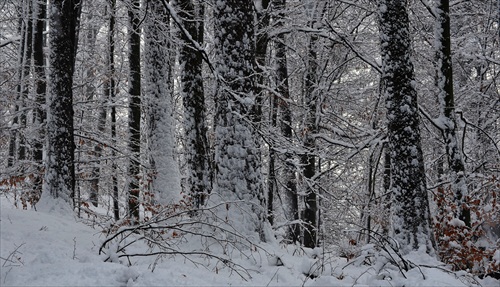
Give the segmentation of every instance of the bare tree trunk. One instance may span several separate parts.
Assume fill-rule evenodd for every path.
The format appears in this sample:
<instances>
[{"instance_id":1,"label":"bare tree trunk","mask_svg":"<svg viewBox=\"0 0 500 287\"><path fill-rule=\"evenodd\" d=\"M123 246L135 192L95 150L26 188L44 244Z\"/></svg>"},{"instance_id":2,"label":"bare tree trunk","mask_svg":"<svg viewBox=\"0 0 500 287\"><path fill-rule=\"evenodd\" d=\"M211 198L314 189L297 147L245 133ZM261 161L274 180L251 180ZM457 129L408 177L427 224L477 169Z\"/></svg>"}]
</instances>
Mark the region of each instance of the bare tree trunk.
<instances>
[{"instance_id":1,"label":"bare tree trunk","mask_svg":"<svg viewBox=\"0 0 500 287\"><path fill-rule=\"evenodd\" d=\"M276 154L275 147L272 143L269 147L268 179L267 204L267 219L272 226L274 223L274 195L278 193L278 189L275 166L276 162ZM273 129L277 126L278 104L279 98L275 96L269 96L270 104L270 124Z\"/></svg>"},{"instance_id":2,"label":"bare tree trunk","mask_svg":"<svg viewBox=\"0 0 500 287\"><path fill-rule=\"evenodd\" d=\"M289 103L290 97L286 51L285 34L279 34L276 39L275 43L276 49L276 89L281 98L276 100L280 114L280 129L282 134L289 144L293 144L292 114ZM285 218L290 221L299 221L298 199L297 190L296 168L294 164L294 155L291 153L287 153L282 174L285 184L284 208ZM278 13L276 21L277 28L281 27L285 18L285 14L284 10L286 6L286 0L274 0L273 4ZM287 231L287 238L292 242L298 242L300 239L300 224L291 224Z\"/></svg>"},{"instance_id":3,"label":"bare tree trunk","mask_svg":"<svg viewBox=\"0 0 500 287\"><path fill-rule=\"evenodd\" d=\"M34 35L33 59L34 63L34 76L36 80L35 84L36 86L35 106L33 118L33 123L37 132L34 141L34 160L36 167L33 189L38 199L42 193L43 173L43 154L45 138L45 129L46 113L44 107L46 103L46 86L45 61L45 57L43 49L44 45L44 36L43 34L45 26L46 10L46 4L42 1L36 1L35 12L37 12Z\"/></svg>"},{"instance_id":4,"label":"bare tree trunk","mask_svg":"<svg viewBox=\"0 0 500 287\"><path fill-rule=\"evenodd\" d=\"M260 126L262 119L262 108L264 97L264 91L262 88L267 77L263 68L266 64L266 54L269 38L267 28L268 30L270 19L270 15L268 11L270 0L261 0L257 10L256 38L255 51L255 65L256 81L257 85L255 87L255 103L252 110L253 121L255 125Z\"/></svg>"},{"instance_id":5,"label":"bare tree trunk","mask_svg":"<svg viewBox=\"0 0 500 287\"><path fill-rule=\"evenodd\" d=\"M442 120L442 125L441 129L445 143L446 152L451 179L451 186L458 209L457 217L463 221L469 228L471 225L470 211L466 204L465 200L468 195L468 189L466 181L465 169L457 135L457 123L455 115L455 110L453 84L453 75L451 53L451 40L450 29L449 0L439 0L436 12L436 18L437 26L436 30L437 58L437 84L439 93L438 97L440 109L440 116Z\"/></svg>"},{"instance_id":6,"label":"bare tree trunk","mask_svg":"<svg viewBox=\"0 0 500 287\"><path fill-rule=\"evenodd\" d=\"M316 105L318 100L316 92L317 78L317 60L316 45L318 38L317 34L310 35L308 51L308 64L305 82L305 93L304 98L307 110L304 131L304 140L303 144L306 151L304 155L302 155L301 162L303 166L303 175L305 179L305 190L306 192L305 199L304 220L306 224L304 232L304 247L313 248L317 246L317 221L318 206L316 190L314 188L314 184L312 180L316 173L316 160L315 151L316 145L314 136L318 132L317 121L317 109Z\"/></svg>"},{"instance_id":7,"label":"bare tree trunk","mask_svg":"<svg viewBox=\"0 0 500 287\"><path fill-rule=\"evenodd\" d=\"M139 184L140 174L140 166L141 144L140 140L141 124L141 66L140 62L141 58L140 47L140 18L139 14L140 8L140 0L131 0L128 10L129 22L130 27L128 33L130 50L128 55L130 72L129 79L129 133L130 134L129 147L131 152L128 172L129 176L128 195L128 213L131 220L137 223L139 219L139 202L140 188Z\"/></svg>"},{"instance_id":8,"label":"bare tree trunk","mask_svg":"<svg viewBox=\"0 0 500 287\"><path fill-rule=\"evenodd\" d=\"M263 88L266 84L266 80L268 77L264 68L266 65L266 54L269 41L268 31L270 22L270 14L269 10L270 4L270 0L262 0L258 6L256 6L256 33L255 56L255 63L254 67L256 76L255 77L256 82L254 95L255 97L255 101L251 113L254 126L258 129L262 125L263 115L262 108L266 95L265 89ZM272 226L274 219L273 210L274 200L274 196L277 191L275 166L276 156L273 146L269 146L269 150L267 203L267 219ZM275 128L277 121L277 100L270 96L270 107L271 105L270 116L271 126ZM257 146L260 146L260 139L256 138Z\"/></svg>"},{"instance_id":9,"label":"bare tree trunk","mask_svg":"<svg viewBox=\"0 0 500 287\"><path fill-rule=\"evenodd\" d=\"M115 91L116 87L115 80L115 66L114 62L115 46L115 40L114 36L116 19L115 20L116 0L109 0L109 16L108 39L107 64L108 71L107 72L107 84L105 85L106 91L105 91L111 111L110 112L111 138L114 147L116 144L116 139L117 135L116 130L116 114ZM112 159L111 174L111 192L113 204L113 210L114 218L117 222L120 218L119 209L119 194L117 174L116 153L114 149L111 152Z\"/></svg>"},{"instance_id":10,"label":"bare tree trunk","mask_svg":"<svg viewBox=\"0 0 500 287\"><path fill-rule=\"evenodd\" d=\"M21 57L21 71L17 90L19 97L18 103L22 110L25 110L21 107L25 107L27 103L29 90L29 78L33 49L33 5L32 1L26 0L26 3L23 8L27 10L24 13L24 24L23 41L21 53L23 54ZM18 160L21 162L20 171L24 172L26 163L23 163L27 156L26 136L25 132L27 123L27 112L25 111L20 111L19 118L18 147Z\"/></svg>"}]
</instances>

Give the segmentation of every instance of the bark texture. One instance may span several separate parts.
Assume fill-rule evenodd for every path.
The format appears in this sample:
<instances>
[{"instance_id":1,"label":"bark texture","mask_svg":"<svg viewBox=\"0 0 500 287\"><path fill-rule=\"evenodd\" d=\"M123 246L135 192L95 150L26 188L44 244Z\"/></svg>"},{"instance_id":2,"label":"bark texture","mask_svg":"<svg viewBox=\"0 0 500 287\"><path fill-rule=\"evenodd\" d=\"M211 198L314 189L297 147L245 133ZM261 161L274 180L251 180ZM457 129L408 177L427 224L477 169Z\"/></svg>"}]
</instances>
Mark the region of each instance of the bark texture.
<instances>
[{"instance_id":1,"label":"bark texture","mask_svg":"<svg viewBox=\"0 0 500 287\"><path fill-rule=\"evenodd\" d=\"M394 236L404 253L424 247L427 252L432 252L434 248L430 226L430 217L420 133L417 98L417 92L415 88L413 64L411 60L411 40L409 32L409 21L406 6L406 1L394 0L382 0L379 4L379 13L382 61L384 90L386 99L389 145L391 168L391 190L392 194L391 217Z\"/></svg>"},{"instance_id":2,"label":"bark texture","mask_svg":"<svg viewBox=\"0 0 500 287\"><path fill-rule=\"evenodd\" d=\"M51 4L49 18L51 32L49 36L50 50L49 63L50 67L49 80L49 89L47 123L47 135L48 139L47 162L45 177L45 190L55 197L59 197L74 205L75 176L74 153L75 149L73 121L74 112L73 107L73 76L77 43L77 31L80 8L80 0L53 0Z\"/></svg>"}]
</instances>

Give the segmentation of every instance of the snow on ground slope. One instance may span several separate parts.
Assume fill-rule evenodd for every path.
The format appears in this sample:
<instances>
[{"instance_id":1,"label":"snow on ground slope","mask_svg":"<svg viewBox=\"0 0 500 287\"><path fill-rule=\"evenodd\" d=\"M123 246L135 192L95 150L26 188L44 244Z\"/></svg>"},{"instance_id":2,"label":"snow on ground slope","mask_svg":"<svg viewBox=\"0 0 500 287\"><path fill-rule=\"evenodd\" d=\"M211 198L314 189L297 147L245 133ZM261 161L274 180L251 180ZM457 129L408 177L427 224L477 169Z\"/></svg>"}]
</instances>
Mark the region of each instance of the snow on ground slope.
<instances>
[{"instance_id":1,"label":"snow on ground slope","mask_svg":"<svg viewBox=\"0 0 500 287\"><path fill-rule=\"evenodd\" d=\"M423 264L420 268L414 268L405 273L406 279L397 268L382 260L370 266L356 261L347 262L344 258L322 256L320 251L298 252L292 248L270 244L261 246L268 252L255 255L261 260L247 260L242 256L234 260L247 268L249 276L241 277L215 260L193 258L198 264L179 256L169 258L155 264L154 258L148 257L131 261L131 266L124 260L120 263L104 262L105 255L98 255L98 250L105 236L100 230L92 228L80 222L72 216L31 210L26 211L12 208L10 204L2 197L0 216L0 286L303 286L478 286L500 286L498 281L491 279L480 280L464 274L445 272L437 268L428 268L423 265L436 265L440 263L429 257L413 253L409 258L415 263ZM312 280L302 273L313 273L320 276Z\"/></svg>"}]
</instances>

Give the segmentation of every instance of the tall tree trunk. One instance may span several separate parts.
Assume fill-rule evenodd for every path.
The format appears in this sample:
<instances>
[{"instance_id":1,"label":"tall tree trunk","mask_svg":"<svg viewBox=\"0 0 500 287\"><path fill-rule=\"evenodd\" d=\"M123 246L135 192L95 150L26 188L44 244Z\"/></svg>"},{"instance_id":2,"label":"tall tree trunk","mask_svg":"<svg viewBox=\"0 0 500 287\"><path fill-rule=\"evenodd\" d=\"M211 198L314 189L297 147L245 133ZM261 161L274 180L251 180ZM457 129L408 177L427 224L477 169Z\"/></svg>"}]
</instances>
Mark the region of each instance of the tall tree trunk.
<instances>
[{"instance_id":1,"label":"tall tree trunk","mask_svg":"<svg viewBox=\"0 0 500 287\"><path fill-rule=\"evenodd\" d=\"M255 140L257 136L250 121L253 95L255 90L254 73L255 53L254 40L254 24L253 5L252 1L220 0L215 7L215 41L218 54L217 64L220 83L216 100L215 135L215 183L214 190L221 196L223 201L241 201L236 203L227 203L228 218L237 230L252 237L256 231L263 240L262 221L264 217L262 205L263 194L260 170L260 154Z\"/></svg>"},{"instance_id":2,"label":"tall tree trunk","mask_svg":"<svg viewBox=\"0 0 500 287\"><path fill-rule=\"evenodd\" d=\"M318 131L319 115L318 106L319 102L318 87L319 82L318 75L318 58L317 53L319 36L315 32L309 36L309 41L307 49L307 63L304 80L303 97L306 109L303 130L303 140L304 154L301 155L301 163L303 167L302 173L304 180L304 187L306 195L304 196L305 204L304 213L303 217L305 225L303 241L305 247L315 248L318 244L318 240L317 236L319 228L319 201L316 192L314 177L320 166L319 158L317 162L316 149L316 142L315 138ZM306 6L310 19L308 25L311 29L315 29L317 24L321 22L328 6L328 1L311 1Z\"/></svg>"},{"instance_id":3,"label":"tall tree trunk","mask_svg":"<svg viewBox=\"0 0 500 287\"><path fill-rule=\"evenodd\" d=\"M73 93L72 89L76 50L77 46L77 27L79 22L80 0L52 0L49 12L50 33L49 38L51 50L49 58L50 71L49 76L50 83L49 90L47 120L47 135L48 139L47 164L45 175L45 187L44 191L56 198L61 198L74 206L75 176L74 153L75 149L73 121L74 112L73 107Z\"/></svg>"},{"instance_id":4,"label":"tall tree trunk","mask_svg":"<svg viewBox=\"0 0 500 287\"><path fill-rule=\"evenodd\" d=\"M114 38L116 18L115 19L116 4L116 0L109 0L108 4L109 6L109 16L108 39L107 64L107 83L105 86L106 90L105 93L108 98L108 102L111 110L110 113L111 137L113 146L116 146L116 139L117 135L116 130L116 119L117 111L116 113L115 92L116 87L115 80L115 67L114 63L115 43L115 38ZM113 148L111 152L112 159L111 174L111 184L114 220L118 221L120 217L119 208L119 198L118 179L116 174L118 170L116 162L116 152Z\"/></svg>"},{"instance_id":5,"label":"tall tree trunk","mask_svg":"<svg viewBox=\"0 0 500 287\"><path fill-rule=\"evenodd\" d=\"M140 47L140 18L139 14L140 8L140 0L130 0L130 5L128 9L129 25L128 35L129 41L129 52L128 54L129 66L129 133L130 137L129 142L130 153L131 151L128 173L129 177L128 192L128 212L130 219L137 223L139 219L139 201L140 189L139 185L140 175L140 166L141 144L140 140L141 124L141 67L140 62L141 58Z\"/></svg>"},{"instance_id":6,"label":"tall tree trunk","mask_svg":"<svg viewBox=\"0 0 500 287\"><path fill-rule=\"evenodd\" d=\"M381 0L379 4L379 12L383 77L382 78L386 99L388 127L389 147L391 158L392 224L394 235L401 248L401 252L406 253L423 247L429 252L433 252L434 246L430 224L429 204L426 187L424 164L421 146L418 110L417 95L414 85L414 73L411 58L411 39L409 33L409 21L406 6L406 1L394 0Z\"/></svg>"},{"instance_id":7,"label":"tall tree trunk","mask_svg":"<svg viewBox=\"0 0 500 287\"><path fill-rule=\"evenodd\" d=\"M194 201L195 208L198 208L204 204L206 196L211 192L212 171L209 146L207 137L205 95L203 84L203 76L202 72L203 64L203 56L200 51L193 47L193 43L182 33L183 44L180 49L180 56L179 60L182 67L181 73L182 93L184 109L184 127L186 135L187 188ZM185 0L179 0L179 6L180 10L178 15L184 20L184 27L194 41L201 45L203 43L204 29L204 5L201 1Z\"/></svg>"},{"instance_id":8,"label":"tall tree trunk","mask_svg":"<svg viewBox=\"0 0 500 287\"><path fill-rule=\"evenodd\" d=\"M269 40L268 30L270 21L270 14L268 10L270 2L270 0L261 0L259 4L255 6L256 10L256 17L257 21L256 25L255 62L254 68L256 76L255 77L256 84L254 94L254 104L252 108L252 120L255 128L259 128L262 123L263 114L262 113L262 108L265 97L265 90L262 88L265 84L267 76L263 67L266 65L266 53ZM270 146L269 154L268 175L267 208L267 218L270 224L273 224L273 207L274 195L276 191L275 160L275 152L272 146ZM276 126L277 115L276 102L273 98L270 98L271 104L270 118L272 127ZM259 137L255 139L257 147L261 145Z\"/></svg>"},{"instance_id":9,"label":"tall tree trunk","mask_svg":"<svg viewBox=\"0 0 500 287\"><path fill-rule=\"evenodd\" d=\"M316 89L317 81L317 60L316 45L318 38L317 34L310 35L308 51L308 63L305 80L304 98L307 109L304 130L304 137L303 144L306 151L301 158L301 163L303 166L303 174L305 181L305 189L306 193L305 198L304 220L306 224L304 232L304 246L312 248L317 247L317 218L318 208L317 195L312 180L316 173L316 160L315 151L316 145L314 136L318 132L317 121L317 101L318 101Z\"/></svg>"},{"instance_id":10,"label":"tall tree trunk","mask_svg":"<svg viewBox=\"0 0 500 287\"><path fill-rule=\"evenodd\" d=\"M254 95L255 97L255 102L251 113L253 118L253 122L256 128L259 128L262 123L263 117L262 109L263 103L266 97L264 86L268 77L264 68L266 65L266 54L269 41L269 37L268 32L270 20L270 14L268 10L270 6L270 0L263 0L256 6L256 17L257 21L256 26L255 63L254 67L256 76L255 77L256 82ZM274 218L273 213L274 195L277 191L275 168L276 155L273 146L269 146L268 173L267 206L267 218L270 224L273 224ZM276 100L272 96L269 100L271 105L270 116L271 126L275 128L277 121L277 104ZM257 146L261 146L258 138L257 140Z\"/></svg>"},{"instance_id":11,"label":"tall tree trunk","mask_svg":"<svg viewBox=\"0 0 500 287\"><path fill-rule=\"evenodd\" d=\"M85 73L85 78L93 80L86 83L85 91L85 95L88 101L94 101L98 103L100 102L98 110L97 128L100 135L104 132L106 121L106 108L104 104L104 100L99 98L96 93L95 78L95 66L86 66ZM90 188L89 195L89 202L96 207L98 206L100 171L100 159L102 152L102 147L100 143L95 143L93 148L94 152L95 160L91 170ZM90 25L86 32L85 39L86 37L86 50L84 60L88 59L89 60L96 56L96 44L98 28L93 22L93 9L95 9L91 2L87 2L89 12L87 15L87 21ZM83 119L83 115L85 111L82 111L82 121Z\"/></svg>"},{"instance_id":12,"label":"tall tree trunk","mask_svg":"<svg viewBox=\"0 0 500 287\"><path fill-rule=\"evenodd\" d=\"M268 178L267 182L268 186L267 197L267 219L272 226L274 223L274 196L278 191L276 172L276 148L272 142L269 146L268 173ZM273 130L277 126L278 108L278 104L279 98L275 96L271 96L269 99L270 101L270 123Z\"/></svg>"},{"instance_id":13,"label":"tall tree trunk","mask_svg":"<svg viewBox=\"0 0 500 287\"><path fill-rule=\"evenodd\" d=\"M470 211L466 205L465 199L468 195L468 190L466 181L465 168L457 137L457 124L455 114L453 83L453 76L451 50L450 19L449 0L439 0L436 11L436 32L437 70L437 75L438 97L440 109L440 117L442 120L442 132L444 139L451 179L451 185L458 211L457 217L463 221L469 228L471 225Z\"/></svg>"},{"instance_id":14,"label":"tall tree trunk","mask_svg":"<svg viewBox=\"0 0 500 287\"><path fill-rule=\"evenodd\" d=\"M164 205L178 202L181 198L180 175L178 164L174 157L175 150L174 145L172 108L172 93L170 69L170 35L169 18L166 10L161 2L154 0L148 3L150 13L145 22L145 46L144 57L145 93L144 97L148 111L148 153L151 182L151 188L157 202Z\"/></svg>"},{"instance_id":15,"label":"tall tree trunk","mask_svg":"<svg viewBox=\"0 0 500 287\"><path fill-rule=\"evenodd\" d=\"M254 124L260 125L262 120L262 107L264 99L264 91L263 87L266 77L265 72L263 68L266 64L266 52L269 41L269 37L267 29L269 28L270 16L268 11L270 0L261 0L260 5L256 6L257 10L256 38L255 51L255 71L256 75L255 79L257 84L255 87L255 103L252 109L252 113Z\"/></svg>"},{"instance_id":16,"label":"tall tree trunk","mask_svg":"<svg viewBox=\"0 0 500 287\"><path fill-rule=\"evenodd\" d=\"M27 103L29 90L29 76L30 72L33 48L33 3L29 0L25 0L23 15L24 30L22 34L24 34L22 38L24 42L21 50L22 56L20 57L21 61L21 71L19 75L19 81L17 89L19 97L18 103L23 110ZM27 122L27 111L20 111L19 118L18 146L18 159L20 162L20 171L24 173L26 163L22 162L27 159L27 150L26 133L25 133Z\"/></svg>"},{"instance_id":17,"label":"tall tree trunk","mask_svg":"<svg viewBox=\"0 0 500 287\"><path fill-rule=\"evenodd\" d=\"M292 119L292 112L289 103L290 97L286 51L285 34L279 34L276 39L275 43L276 55L276 89L281 98L277 99L280 116L280 127L282 135L284 136L288 143L292 144L293 140ZM286 158L282 174L285 184L285 196L284 208L285 218L290 221L299 221L296 169L294 163L294 155L291 153L286 153ZM276 22L277 28L282 27L285 15L286 0L274 0L273 4L278 12L278 16ZM287 231L287 238L292 242L298 242L300 239L300 224L291 224Z\"/></svg>"},{"instance_id":18,"label":"tall tree trunk","mask_svg":"<svg viewBox=\"0 0 500 287\"><path fill-rule=\"evenodd\" d=\"M45 62L45 57L43 49L44 45L44 38L43 34L45 26L46 10L46 3L42 1L35 1L35 7L34 11L37 13L35 27L34 36L33 53L35 86L36 86L35 104L36 104L33 117L33 123L37 132L34 141L34 150L33 154L36 167L35 177L33 183L33 189L38 199L42 193L43 173L43 155L45 135L45 129L46 113L44 107L46 103L46 85Z\"/></svg>"}]
</instances>

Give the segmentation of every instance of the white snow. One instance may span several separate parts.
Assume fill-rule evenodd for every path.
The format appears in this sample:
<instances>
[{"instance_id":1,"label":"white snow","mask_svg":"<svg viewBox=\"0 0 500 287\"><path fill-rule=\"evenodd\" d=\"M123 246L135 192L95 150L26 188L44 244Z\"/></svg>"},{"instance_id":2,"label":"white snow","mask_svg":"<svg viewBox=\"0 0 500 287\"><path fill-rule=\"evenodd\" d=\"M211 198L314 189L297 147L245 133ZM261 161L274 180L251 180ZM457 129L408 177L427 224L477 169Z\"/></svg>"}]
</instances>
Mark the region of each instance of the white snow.
<instances>
[{"instance_id":1,"label":"white snow","mask_svg":"<svg viewBox=\"0 0 500 287\"><path fill-rule=\"evenodd\" d=\"M379 9L380 13L386 13L387 11L387 6L384 4L380 4Z\"/></svg>"},{"instance_id":2,"label":"white snow","mask_svg":"<svg viewBox=\"0 0 500 287\"><path fill-rule=\"evenodd\" d=\"M460 227L464 227L465 225L465 223L461 220L457 218L454 218L452 219L447 223L451 226Z\"/></svg>"},{"instance_id":3,"label":"white snow","mask_svg":"<svg viewBox=\"0 0 500 287\"><path fill-rule=\"evenodd\" d=\"M500 286L499 281L489 278L482 280L473 277L463 272L451 274L440 262L424 253L412 253L404 258L419 266L406 272L404 277L397 266L391 264L388 254L378 253L372 245L363 249L363 257L350 260L344 258L336 257L333 252L325 252L321 249L304 249L297 246L287 246L274 242L260 244L258 249L244 251L248 258L234 251L230 255L231 260L247 269L240 276L217 260L194 255L186 257L176 256L166 257L155 262L156 257L131 258L130 263L124 258L118 258L118 253L108 253L108 255L97 255L100 245L106 237L102 230L92 228L71 215L49 210L45 212L40 211L15 209L7 197L2 195L0 201L1 205L0 220L0 240L1 244L0 261L0 286L7 286L403 286L487 286ZM199 248L200 242L182 242L184 250ZM303 273L317 275L313 280ZM111 262L103 262L107 256L111 256ZM107 248L112 251L116 246ZM500 256L495 253L495 260ZM223 257L222 253L216 255Z\"/></svg>"},{"instance_id":4,"label":"white snow","mask_svg":"<svg viewBox=\"0 0 500 287\"><path fill-rule=\"evenodd\" d=\"M494 254L492 259L497 263L495 264L500 264L500 250L496 250Z\"/></svg>"}]
</instances>

